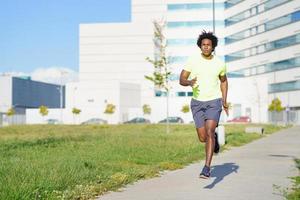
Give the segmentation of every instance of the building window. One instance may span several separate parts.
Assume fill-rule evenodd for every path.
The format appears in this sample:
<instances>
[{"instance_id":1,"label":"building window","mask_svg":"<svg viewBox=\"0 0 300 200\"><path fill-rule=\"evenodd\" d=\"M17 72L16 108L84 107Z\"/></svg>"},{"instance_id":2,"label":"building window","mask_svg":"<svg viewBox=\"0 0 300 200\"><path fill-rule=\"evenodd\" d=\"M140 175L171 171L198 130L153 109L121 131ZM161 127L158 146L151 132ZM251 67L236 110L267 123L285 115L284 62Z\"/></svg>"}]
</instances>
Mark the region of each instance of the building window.
<instances>
[{"instance_id":1,"label":"building window","mask_svg":"<svg viewBox=\"0 0 300 200\"><path fill-rule=\"evenodd\" d=\"M167 93L159 90L155 90L155 97L158 97L167 96Z\"/></svg>"},{"instance_id":2,"label":"building window","mask_svg":"<svg viewBox=\"0 0 300 200\"><path fill-rule=\"evenodd\" d=\"M181 46L181 45L185 46L192 45L196 45L197 41L196 39L167 39L167 45L170 46Z\"/></svg>"},{"instance_id":3,"label":"building window","mask_svg":"<svg viewBox=\"0 0 300 200\"><path fill-rule=\"evenodd\" d=\"M187 96L193 96L193 92L187 92Z\"/></svg>"},{"instance_id":4,"label":"building window","mask_svg":"<svg viewBox=\"0 0 300 200\"><path fill-rule=\"evenodd\" d=\"M185 4L168 4L167 7L168 11L178 11L183 10L181 11L188 10L197 10L212 9L212 3L187 3ZM224 9L224 4L222 3L215 3L215 8L218 9Z\"/></svg>"},{"instance_id":5,"label":"building window","mask_svg":"<svg viewBox=\"0 0 300 200\"><path fill-rule=\"evenodd\" d=\"M210 21L185 21L175 22L177 21L171 22L167 22L167 28L199 28L199 27L202 28L208 27L206 28L212 27L213 23L211 19ZM220 20L216 20L215 22L215 26L222 27L224 27L224 21Z\"/></svg>"},{"instance_id":6,"label":"building window","mask_svg":"<svg viewBox=\"0 0 300 200\"><path fill-rule=\"evenodd\" d=\"M226 10L227 9L245 0L227 0L229 1L225 1L225 4L224 2L225 5Z\"/></svg>"},{"instance_id":7,"label":"building window","mask_svg":"<svg viewBox=\"0 0 300 200\"><path fill-rule=\"evenodd\" d=\"M183 63L187 61L188 57L186 56L170 56L169 59L170 63L174 64L175 63Z\"/></svg>"},{"instance_id":8,"label":"building window","mask_svg":"<svg viewBox=\"0 0 300 200\"><path fill-rule=\"evenodd\" d=\"M296 12L290 14L270 21L252 28L248 29L242 31L229 36L225 38L225 44L229 44L249 37L249 36L253 36L259 34L257 33L262 33L276 28L281 27L288 24L296 22L300 20L300 11L296 11Z\"/></svg>"},{"instance_id":9,"label":"building window","mask_svg":"<svg viewBox=\"0 0 300 200\"><path fill-rule=\"evenodd\" d=\"M275 7L290 1L291 0L270 0L257 6L255 6L244 11L225 20L225 25L228 26L232 25L241 21L249 18L263 12L271 9Z\"/></svg>"},{"instance_id":10,"label":"building window","mask_svg":"<svg viewBox=\"0 0 300 200\"><path fill-rule=\"evenodd\" d=\"M176 92L176 96L181 97L185 97L186 96L186 92Z\"/></svg>"},{"instance_id":11,"label":"building window","mask_svg":"<svg viewBox=\"0 0 300 200\"><path fill-rule=\"evenodd\" d=\"M268 93L287 92L286 91L300 90L300 80L296 80L298 81L292 81L279 83L269 84Z\"/></svg>"},{"instance_id":12,"label":"building window","mask_svg":"<svg viewBox=\"0 0 300 200\"><path fill-rule=\"evenodd\" d=\"M300 57L296 57L294 58L288 59L262 65L256 66L250 68L234 71L229 73L234 73L243 74L244 76L248 76L266 73L282 70L290 69L293 68L300 67Z\"/></svg>"},{"instance_id":13,"label":"building window","mask_svg":"<svg viewBox=\"0 0 300 200\"><path fill-rule=\"evenodd\" d=\"M287 37L277 40L270 42L257 46L253 47L240 51L229 54L225 56L225 60L226 62L230 62L235 60L242 59L247 57L261 54L269 51L276 50L282 48L288 47L292 45L300 44L300 34L298 34L291 36Z\"/></svg>"}]
</instances>

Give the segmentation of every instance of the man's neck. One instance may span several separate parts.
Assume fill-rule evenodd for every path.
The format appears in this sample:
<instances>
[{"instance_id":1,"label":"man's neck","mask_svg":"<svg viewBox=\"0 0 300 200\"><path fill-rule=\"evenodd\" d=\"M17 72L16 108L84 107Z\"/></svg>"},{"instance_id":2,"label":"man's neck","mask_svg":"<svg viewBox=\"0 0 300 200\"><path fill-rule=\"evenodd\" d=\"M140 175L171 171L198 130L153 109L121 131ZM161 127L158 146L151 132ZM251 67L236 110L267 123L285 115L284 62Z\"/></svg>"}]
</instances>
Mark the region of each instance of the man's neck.
<instances>
[{"instance_id":1,"label":"man's neck","mask_svg":"<svg viewBox=\"0 0 300 200\"><path fill-rule=\"evenodd\" d=\"M210 60L213 58L213 55L211 54L207 56L202 53L201 52L201 56L205 59Z\"/></svg>"}]
</instances>

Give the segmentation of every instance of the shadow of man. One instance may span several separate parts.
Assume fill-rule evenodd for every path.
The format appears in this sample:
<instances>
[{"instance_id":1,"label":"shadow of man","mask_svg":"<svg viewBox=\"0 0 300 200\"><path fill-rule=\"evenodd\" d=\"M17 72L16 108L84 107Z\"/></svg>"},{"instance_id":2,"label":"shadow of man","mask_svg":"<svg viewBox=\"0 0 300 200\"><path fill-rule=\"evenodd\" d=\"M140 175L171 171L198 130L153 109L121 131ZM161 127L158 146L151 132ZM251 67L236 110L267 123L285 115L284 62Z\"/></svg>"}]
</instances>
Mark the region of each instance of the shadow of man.
<instances>
[{"instance_id":1,"label":"shadow of man","mask_svg":"<svg viewBox=\"0 0 300 200\"><path fill-rule=\"evenodd\" d=\"M211 189L217 184L223 180L225 176L227 176L233 172L238 173L238 170L239 166L234 163L225 163L221 165L216 165L211 167L211 177L215 177L214 181L210 184L204 187L204 188L209 189Z\"/></svg>"}]
</instances>

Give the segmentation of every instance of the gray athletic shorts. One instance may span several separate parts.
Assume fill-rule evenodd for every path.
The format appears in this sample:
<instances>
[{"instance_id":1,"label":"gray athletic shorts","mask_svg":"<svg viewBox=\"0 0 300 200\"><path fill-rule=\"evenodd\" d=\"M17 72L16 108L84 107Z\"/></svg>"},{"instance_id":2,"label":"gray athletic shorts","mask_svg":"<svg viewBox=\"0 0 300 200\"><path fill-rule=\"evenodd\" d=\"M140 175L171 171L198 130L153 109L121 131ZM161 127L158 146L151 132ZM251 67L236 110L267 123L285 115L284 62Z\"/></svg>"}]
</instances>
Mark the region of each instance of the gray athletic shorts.
<instances>
[{"instance_id":1,"label":"gray athletic shorts","mask_svg":"<svg viewBox=\"0 0 300 200\"><path fill-rule=\"evenodd\" d=\"M213 120L217 122L218 125L219 121L219 120L222 109L222 99L220 98L208 101L199 101L192 98L191 103L191 108L193 116L194 121L197 129L198 128L204 127L206 119L207 120Z\"/></svg>"}]
</instances>

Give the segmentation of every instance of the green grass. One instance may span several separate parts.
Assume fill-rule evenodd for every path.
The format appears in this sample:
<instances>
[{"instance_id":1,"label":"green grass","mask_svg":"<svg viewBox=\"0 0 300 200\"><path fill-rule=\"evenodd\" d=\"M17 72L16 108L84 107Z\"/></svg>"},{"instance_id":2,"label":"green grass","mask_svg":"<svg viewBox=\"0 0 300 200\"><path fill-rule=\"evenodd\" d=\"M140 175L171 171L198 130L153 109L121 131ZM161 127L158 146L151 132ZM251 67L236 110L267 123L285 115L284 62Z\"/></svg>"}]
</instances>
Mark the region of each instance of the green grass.
<instances>
[{"instance_id":1,"label":"green grass","mask_svg":"<svg viewBox=\"0 0 300 200\"><path fill-rule=\"evenodd\" d=\"M300 177L299 175L297 176L292 178L293 182L293 187L291 188L291 192L287 193L284 194L286 194L286 198L289 200L299 200L300 198ZM296 165L298 169L299 173L300 171L300 159L295 159Z\"/></svg>"},{"instance_id":2,"label":"green grass","mask_svg":"<svg viewBox=\"0 0 300 200\"><path fill-rule=\"evenodd\" d=\"M188 164L204 158L204 145L199 143L193 125L171 125L171 134L165 134L165 125L114 125L84 126L44 125L28 126L15 126L0 128L0 199L88 199L110 190L115 190L126 184L142 179L157 176L160 171L178 169ZM226 133L227 148L231 146L239 146L261 137L257 134L244 134L244 125L229 125L225 127ZM277 127L270 125L263 125L267 134L278 130L283 127Z\"/></svg>"}]
</instances>

